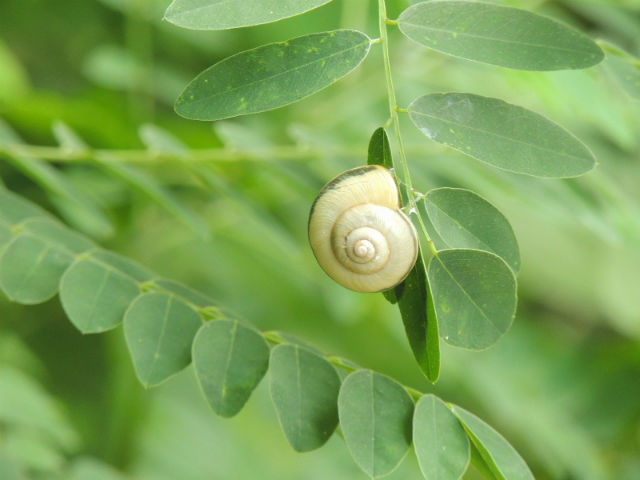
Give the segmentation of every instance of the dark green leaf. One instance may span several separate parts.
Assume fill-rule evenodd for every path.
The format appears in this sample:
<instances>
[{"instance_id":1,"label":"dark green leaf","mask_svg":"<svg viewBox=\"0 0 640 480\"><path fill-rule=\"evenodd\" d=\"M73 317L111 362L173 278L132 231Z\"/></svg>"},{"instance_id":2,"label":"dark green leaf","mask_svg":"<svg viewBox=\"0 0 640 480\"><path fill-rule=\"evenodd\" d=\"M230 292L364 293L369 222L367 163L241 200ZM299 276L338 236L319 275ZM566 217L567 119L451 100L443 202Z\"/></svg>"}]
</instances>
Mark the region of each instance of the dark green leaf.
<instances>
[{"instance_id":1,"label":"dark green leaf","mask_svg":"<svg viewBox=\"0 0 640 480\"><path fill-rule=\"evenodd\" d=\"M526 463L505 438L476 416L458 406L453 406L453 411L462 423L470 438L488 467L493 474L499 479L504 480L535 480Z\"/></svg>"},{"instance_id":2,"label":"dark green leaf","mask_svg":"<svg viewBox=\"0 0 640 480\"><path fill-rule=\"evenodd\" d=\"M83 333L99 333L117 326L122 320L125 312L131 303L140 293L139 285L136 280L108 263L92 256L88 256L78 260L66 270L60 282L60 299L64 310L72 323Z\"/></svg>"},{"instance_id":3,"label":"dark green leaf","mask_svg":"<svg viewBox=\"0 0 640 480\"><path fill-rule=\"evenodd\" d=\"M165 19L178 26L196 30L219 30L263 24L298 15L325 4L332 0L296 0L295 2L278 0L174 0L165 13Z\"/></svg>"},{"instance_id":4,"label":"dark green leaf","mask_svg":"<svg viewBox=\"0 0 640 480\"><path fill-rule=\"evenodd\" d=\"M269 348L263 337L256 331L241 325L238 321L219 320L209 322L202 327L194 339L192 354L197 378L214 412L222 417L231 417L237 414L243 407L267 370L269 361Z\"/></svg>"},{"instance_id":5,"label":"dark green leaf","mask_svg":"<svg viewBox=\"0 0 640 480\"><path fill-rule=\"evenodd\" d=\"M389 377L367 370L359 370L349 375L343 382L338 400L340 423L346 443L355 461L365 473L371 477L383 476L394 470L400 463L406 454L411 444L411 425L414 407L413 401L404 388Z\"/></svg>"},{"instance_id":6,"label":"dark green leaf","mask_svg":"<svg viewBox=\"0 0 640 480\"><path fill-rule=\"evenodd\" d=\"M438 326L427 282L427 276L421 252L419 253L416 263L404 282L395 288L395 293L407 336L415 358L426 377L433 383L438 380L440 368L440 359Z\"/></svg>"},{"instance_id":7,"label":"dark green leaf","mask_svg":"<svg viewBox=\"0 0 640 480\"><path fill-rule=\"evenodd\" d=\"M462 477L468 466L470 458L470 445L464 430L456 417L440 398L430 394L421 397L416 406L413 421L413 438L414 446L420 467L425 479L450 480L457 480Z\"/></svg>"},{"instance_id":8,"label":"dark green leaf","mask_svg":"<svg viewBox=\"0 0 640 480\"><path fill-rule=\"evenodd\" d=\"M383 127L380 127L374 131L369 143L368 150L368 165L380 165L390 169L393 168L392 156L388 137Z\"/></svg>"},{"instance_id":9,"label":"dark green leaf","mask_svg":"<svg viewBox=\"0 0 640 480\"><path fill-rule=\"evenodd\" d=\"M337 398L340 386L339 377L332 365L324 359L296 345L279 345L272 350L270 361L270 381L271 395L282 428L289 442L296 451L302 452L320 448L330 437L338 424Z\"/></svg>"},{"instance_id":10,"label":"dark green leaf","mask_svg":"<svg viewBox=\"0 0 640 480\"><path fill-rule=\"evenodd\" d=\"M146 387L157 385L189 365L191 358L191 348L194 337L203 323L198 313L174 296L153 292L140 295L131 305L124 315L124 331L126 342L132 358L136 373L141 383Z\"/></svg>"},{"instance_id":11,"label":"dark green leaf","mask_svg":"<svg viewBox=\"0 0 640 480\"><path fill-rule=\"evenodd\" d=\"M510 224L500 211L480 196L468 190L452 188L440 188L428 191L425 201L426 210L433 225L448 248L465 248L489 251L501 257L517 273L520 266L520 258L518 244Z\"/></svg>"},{"instance_id":12,"label":"dark green leaf","mask_svg":"<svg viewBox=\"0 0 640 480\"><path fill-rule=\"evenodd\" d=\"M198 120L216 120L274 109L300 100L332 84L358 66L367 55L371 41L365 34L352 30L338 30L304 36L284 42L270 44L240 53L219 62L198 75L186 88L176 102L175 108L177 113L187 118Z\"/></svg>"},{"instance_id":13,"label":"dark green leaf","mask_svg":"<svg viewBox=\"0 0 640 480\"><path fill-rule=\"evenodd\" d=\"M448 344L469 349L484 349L496 342L511 326L516 311L516 281L513 272L501 258L492 253L475 250L454 249L441 251L429 262L428 275L441 335Z\"/></svg>"},{"instance_id":14,"label":"dark green leaf","mask_svg":"<svg viewBox=\"0 0 640 480\"><path fill-rule=\"evenodd\" d=\"M429 48L448 54L472 60L515 69L530 70L553 70L586 68L603 61L603 52L588 36L570 27L545 17L523 10L483 3L460 1L419 2L405 10L398 19L399 28L409 38Z\"/></svg>"},{"instance_id":15,"label":"dark green leaf","mask_svg":"<svg viewBox=\"0 0 640 480\"><path fill-rule=\"evenodd\" d=\"M589 149L573 135L558 125L538 114L500 100L471 94L452 93L426 95L415 100L409 107L410 118L425 136L479 160L507 171L541 177L560 178L579 176L593 169L596 164L595 158Z\"/></svg>"}]
</instances>

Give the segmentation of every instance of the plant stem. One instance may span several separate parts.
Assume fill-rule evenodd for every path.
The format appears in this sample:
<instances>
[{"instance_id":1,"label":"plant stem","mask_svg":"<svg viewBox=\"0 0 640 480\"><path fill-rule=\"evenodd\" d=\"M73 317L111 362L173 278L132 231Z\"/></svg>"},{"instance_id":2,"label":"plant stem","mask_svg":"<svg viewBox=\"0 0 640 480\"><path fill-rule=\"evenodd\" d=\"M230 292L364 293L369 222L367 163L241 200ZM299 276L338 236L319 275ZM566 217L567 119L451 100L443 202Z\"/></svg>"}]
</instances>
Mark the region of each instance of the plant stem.
<instances>
[{"instance_id":1,"label":"plant stem","mask_svg":"<svg viewBox=\"0 0 640 480\"><path fill-rule=\"evenodd\" d=\"M421 230L433 255L437 257L437 252L418 209L415 195L408 166L404 144L402 139L398 115L399 111L406 112L406 110L398 107L392 78L388 42L387 24L395 24L387 18L385 0L378 0L380 41L382 47L390 114L398 146L399 156L399 169L394 157L393 163L396 174L401 171L402 180L406 187L406 192L410 213L415 213Z\"/></svg>"}]
</instances>

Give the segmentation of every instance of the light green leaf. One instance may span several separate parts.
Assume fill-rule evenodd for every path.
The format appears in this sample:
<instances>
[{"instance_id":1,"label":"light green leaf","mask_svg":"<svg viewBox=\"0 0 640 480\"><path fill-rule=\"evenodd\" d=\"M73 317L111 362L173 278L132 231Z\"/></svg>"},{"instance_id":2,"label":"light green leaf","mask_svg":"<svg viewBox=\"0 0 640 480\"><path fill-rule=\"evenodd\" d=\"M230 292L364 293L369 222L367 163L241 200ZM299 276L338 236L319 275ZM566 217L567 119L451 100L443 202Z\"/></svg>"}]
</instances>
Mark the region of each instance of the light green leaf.
<instances>
[{"instance_id":1,"label":"light green leaf","mask_svg":"<svg viewBox=\"0 0 640 480\"><path fill-rule=\"evenodd\" d=\"M176 101L175 110L179 115L196 120L216 120L274 109L300 100L330 85L357 67L367 55L371 41L365 34L352 30L338 30L304 36L284 42L270 44L239 53L221 61L204 71L191 82Z\"/></svg>"},{"instance_id":2,"label":"light green leaf","mask_svg":"<svg viewBox=\"0 0 640 480\"><path fill-rule=\"evenodd\" d=\"M467 155L504 170L540 177L562 178L579 176L593 169L596 164L595 158L589 149L572 134L539 114L497 99L462 93L426 95L415 100L409 107L410 119L425 136L455 149Z\"/></svg>"},{"instance_id":3,"label":"light green leaf","mask_svg":"<svg viewBox=\"0 0 640 480\"><path fill-rule=\"evenodd\" d=\"M166 20L180 27L197 30L222 30L268 23L301 14L325 4L332 0L298 0L294 1L272 0L174 0L168 8L165 14Z\"/></svg>"},{"instance_id":4,"label":"light green leaf","mask_svg":"<svg viewBox=\"0 0 640 480\"><path fill-rule=\"evenodd\" d=\"M11 226L21 221L29 218L40 217L50 218L50 214L41 208L34 204L25 200L17 194L0 187L0 223Z\"/></svg>"},{"instance_id":5,"label":"light green leaf","mask_svg":"<svg viewBox=\"0 0 640 480\"><path fill-rule=\"evenodd\" d=\"M388 137L383 127L380 127L375 130L371 137L368 148L368 165L380 165L390 169L393 168L393 164L390 145L389 142Z\"/></svg>"},{"instance_id":6,"label":"light green leaf","mask_svg":"<svg viewBox=\"0 0 640 480\"><path fill-rule=\"evenodd\" d=\"M388 474L398 466L406 454L411 444L411 433L414 404L409 395L403 387L389 377L367 370L360 370L350 374L343 382L338 401L340 423L346 443L355 461L365 473L371 477L378 477Z\"/></svg>"},{"instance_id":7,"label":"light green leaf","mask_svg":"<svg viewBox=\"0 0 640 480\"><path fill-rule=\"evenodd\" d=\"M330 438L338 423L337 399L340 386L339 377L332 365L324 359L297 345L279 345L272 350L270 361L270 381L271 395L282 428L289 442L295 450L300 452L309 451L320 447Z\"/></svg>"},{"instance_id":8,"label":"light green leaf","mask_svg":"<svg viewBox=\"0 0 640 480\"><path fill-rule=\"evenodd\" d=\"M429 262L428 275L441 335L448 344L469 349L484 349L496 342L511 326L516 311L516 279L511 269L501 258L492 253L476 250L454 249L441 251Z\"/></svg>"},{"instance_id":9,"label":"light green leaf","mask_svg":"<svg viewBox=\"0 0 640 480\"><path fill-rule=\"evenodd\" d=\"M528 70L553 70L586 68L601 62L604 56L602 50L586 35L570 27L548 18L523 10L483 3L460 1L419 2L405 10L398 19L399 28L409 38L420 44L443 53L467 59L515 69Z\"/></svg>"},{"instance_id":10,"label":"light green leaf","mask_svg":"<svg viewBox=\"0 0 640 480\"><path fill-rule=\"evenodd\" d=\"M416 405L413 421L413 437L414 447L423 476L428 480L457 480L462 477L469 464L470 458L470 445L464 430L457 418L445 404L442 400L431 394L422 396Z\"/></svg>"},{"instance_id":11,"label":"light green leaf","mask_svg":"<svg viewBox=\"0 0 640 480\"><path fill-rule=\"evenodd\" d=\"M398 304L407 336L415 358L426 377L433 383L437 381L440 371L440 356L438 326L428 285L426 271L421 253L419 253L415 266L404 281L394 289L395 294Z\"/></svg>"},{"instance_id":12,"label":"light green leaf","mask_svg":"<svg viewBox=\"0 0 640 480\"><path fill-rule=\"evenodd\" d=\"M125 272L136 268L135 263L125 270L113 266L99 251L92 255L81 258L68 268L62 277L60 284L60 299L65 312L74 326L83 333L99 333L115 327L121 322L128 307L140 293L140 286L135 277L130 276ZM127 261L120 258L120 262Z\"/></svg>"},{"instance_id":13,"label":"light green leaf","mask_svg":"<svg viewBox=\"0 0 640 480\"><path fill-rule=\"evenodd\" d=\"M505 438L476 416L458 406L453 405L452 410L462 423L468 435L492 473L500 480L535 480L526 463Z\"/></svg>"},{"instance_id":14,"label":"light green leaf","mask_svg":"<svg viewBox=\"0 0 640 480\"><path fill-rule=\"evenodd\" d=\"M57 293L60 279L64 272L74 260L75 254L83 252L93 248L93 244L82 237L68 230L56 222L45 218L33 218L25 221L19 228L19 232L6 246L0 258L0 287L11 300L24 304L34 304L41 303L51 298Z\"/></svg>"},{"instance_id":15,"label":"light green leaf","mask_svg":"<svg viewBox=\"0 0 640 480\"><path fill-rule=\"evenodd\" d=\"M182 301L193 304L195 307L202 308L216 305L214 300L203 294L175 281L164 279L157 279L153 282L162 289L176 296Z\"/></svg>"},{"instance_id":16,"label":"light green leaf","mask_svg":"<svg viewBox=\"0 0 640 480\"><path fill-rule=\"evenodd\" d=\"M269 364L269 348L263 337L253 329L245 327L236 321L219 320L205 324L196 335L193 346L192 355L197 378L204 393L215 413L224 417L232 417L241 410L266 372Z\"/></svg>"},{"instance_id":17,"label":"light green leaf","mask_svg":"<svg viewBox=\"0 0 640 480\"><path fill-rule=\"evenodd\" d=\"M131 305L124 315L124 332L127 345L130 352L138 379L146 387L155 386L189 365L191 358L191 348L194 337L203 323L199 315L187 305L171 295L153 292L140 295Z\"/></svg>"},{"instance_id":18,"label":"light green leaf","mask_svg":"<svg viewBox=\"0 0 640 480\"><path fill-rule=\"evenodd\" d=\"M468 190L453 188L441 188L428 191L425 200L425 204L429 219L448 248L465 248L489 251L501 257L517 273L520 266L520 258L518 244L510 224L500 211L487 201L478 195Z\"/></svg>"},{"instance_id":19,"label":"light green leaf","mask_svg":"<svg viewBox=\"0 0 640 480\"><path fill-rule=\"evenodd\" d=\"M626 52L614 45L603 41L599 41L606 54L606 59L602 66L611 74L618 84L629 97L636 100L640 100L640 60L630 55Z\"/></svg>"}]
</instances>

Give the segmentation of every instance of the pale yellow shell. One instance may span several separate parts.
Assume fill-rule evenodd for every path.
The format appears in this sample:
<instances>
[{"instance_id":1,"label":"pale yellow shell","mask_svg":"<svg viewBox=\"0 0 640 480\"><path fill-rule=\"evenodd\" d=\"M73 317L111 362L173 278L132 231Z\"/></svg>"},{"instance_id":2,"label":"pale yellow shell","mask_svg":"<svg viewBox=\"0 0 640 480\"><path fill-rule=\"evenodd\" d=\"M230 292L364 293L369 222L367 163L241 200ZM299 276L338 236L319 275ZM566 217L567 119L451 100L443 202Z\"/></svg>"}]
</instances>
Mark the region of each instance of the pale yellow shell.
<instances>
[{"instance_id":1,"label":"pale yellow shell","mask_svg":"<svg viewBox=\"0 0 640 480\"><path fill-rule=\"evenodd\" d=\"M416 262L418 251L417 233L409 218L400 210L400 198L398 188L392 173L386 168L379 166L365 166L346 171L331 181L321 190L312 207L309 220L309 240L316 259L325 272L334 280L347 288L361 292L376 292L390 289L404 280Z\"/></svg>"}]
</instances>

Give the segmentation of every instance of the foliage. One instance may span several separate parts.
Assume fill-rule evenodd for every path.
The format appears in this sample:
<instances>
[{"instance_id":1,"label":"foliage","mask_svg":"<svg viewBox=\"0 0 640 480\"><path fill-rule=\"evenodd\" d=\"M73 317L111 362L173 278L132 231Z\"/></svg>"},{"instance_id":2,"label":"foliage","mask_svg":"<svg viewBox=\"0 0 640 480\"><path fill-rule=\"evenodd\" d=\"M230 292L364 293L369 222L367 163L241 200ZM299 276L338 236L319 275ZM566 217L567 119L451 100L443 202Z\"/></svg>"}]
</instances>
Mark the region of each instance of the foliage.
<instances>
[{"instance_id":1,"label":"foliage","mask_svg":"<svg viewBox=\"0 0 640 480\"><path fill-rule=\"evenodd\" d=\"M177 404L191 397L190 377L179 373L190 365L210 407L221 417L237 416L238 428L264 432L232 449L227 456L240 478L280 478L353 476L352 464L335 462L347 450L366 475L429 478L533 478L528 466L502 435L472 413L440 398L449 398L481 413L514 441L540 478L631 478L636 468L637 417L638 331L632 291L639 229L633 165L618 158L638 151L636 89L637 15L621 6L538 5L549 17L511 6L459 1L379 2L375 9L351 2L219 2L211 0L106 1L82 6L77 16L109 14L125 20L126 50L110 44L114 34L79 27L72 43L86 60L83 73L70 66L58 86L41 73L61 68L26 62L37 88L29 86L18 49L0 56L8 81L1 83L0 174L8 189L0 189L0 287L11 303L1 303L0 358L6 361L0 393L0 472L9 478L121 478L108 462L137 478L202 478L226 473L210 470L206 458L181 455L166 433L153 443L154 428L168 428L165 414L154 415L154 404L183 416L174 432L191 425L185 445L207 445L207 412ZM367 160L394 169L406 207L423 237L420 257L406 281L385 295L391 304L341 291L318 274L303 246L306 210L318 188L331 174ZM278 435L265 427L261 378L268 372L272 403L284 437L297 452L325 446L325 460L297 475L271 466L256 445L270 445ZM589 304L608 320L608 337L576 335L591 318ZM214 123L214 131L179 119L166 107L176 97L175 112L187 118L211 121L264 111L253 118ZM221 58L179 92L189 69L211 57ZM39 380L65 402L73 425L54 409ZM56 292L65 315L79 332L104 335L76 338L60 324ZM62 345L52 345L41 318L53 318ZM79 398L104 398L111 416L105 417ZM96 85L85 94L73 93L82 73ZM9 1L0 7L0 18L17 18L19 8ZM399 310L409 346L400 341L400 322L380 321ZM165 20L186 29L226 31L193 35L159 21L166 6ZM578 325L558 328L543 319L569 317ZM132 371L145 388L162 384L157 393L146 393L131 384ZM584 270L595 252L605 255L599 270ZM613 386L620 392L608 409L598 408ZM519 317L512 329L516 306L516 274L521 276ZM407 117L431 143L399 125ZM102 360L105 382L91 368L93 356ZM8 45L23 38L21 30L7 28ZM30 403L44 405L33 419L22 408ZM539 72L529 74L486 67L480 63ZM61 362L61 352L76 353L75 365ZM319 350L274 326L313 340ZM488 352L462 352L444 344L480 351L503 340ZM40 337L19 324L21 317L42 333ZM394 472L412 445L416 455ZM412 352L426 383L403 352ZM537 396L537 378L544 377L545 396ZM539 71L585 68L589 71L543 73ZM336 427L347 449L332 441ZM127 257L155 266L161 276ZM605 462L606 451L616 451L616 461ZM611 40L591 40L584 30ZM424 51L398 34L437 52ZM85 451L106 462L79 457ZM63 101L46 91L65 91ZM201 293L166 276L197 286ZM54 215L22 197L44 204ZM127 97L103 87L127 90ZM580 369L588 358L596 368Z\"/></svg>"}]
</instances>

